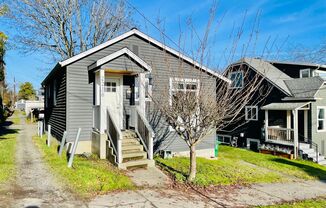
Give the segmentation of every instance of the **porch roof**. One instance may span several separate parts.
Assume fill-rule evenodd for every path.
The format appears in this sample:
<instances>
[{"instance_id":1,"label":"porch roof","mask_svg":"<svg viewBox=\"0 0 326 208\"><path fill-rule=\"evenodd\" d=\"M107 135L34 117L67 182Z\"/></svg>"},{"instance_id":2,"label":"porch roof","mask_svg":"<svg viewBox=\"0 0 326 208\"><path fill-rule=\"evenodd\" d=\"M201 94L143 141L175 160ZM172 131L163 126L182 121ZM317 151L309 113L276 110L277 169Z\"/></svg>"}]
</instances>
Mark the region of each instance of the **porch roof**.
<instances>
[{"instance_id":1,"label":"porch roof","mask_svg":"<svg viewBox=\"0 0 326 208\"><path fill-rule=\"evenodd\" d=\"M139 57L127 48L123 48L123 49L117 51L113 53L98 60L89 66L88 65L88 70L91 70L89 71L96 69L96 68L105 64L123 55L127 55L129 57L141 66L148 71L152 71L152 69L150 65L149 65Z\"/></svg>"},{"instance_id":2,"label":"porch roof","mask_svg":"<svg viewBox=\"0 0 326 208\"><path fill-rule=\"evenodd\" d=\"M310 103L308 102L283 102L281 103L273 103L266 105L261 108L263 110L292 110L299 109L303 107L308 104Z\"/></svg>"}]
</instances>

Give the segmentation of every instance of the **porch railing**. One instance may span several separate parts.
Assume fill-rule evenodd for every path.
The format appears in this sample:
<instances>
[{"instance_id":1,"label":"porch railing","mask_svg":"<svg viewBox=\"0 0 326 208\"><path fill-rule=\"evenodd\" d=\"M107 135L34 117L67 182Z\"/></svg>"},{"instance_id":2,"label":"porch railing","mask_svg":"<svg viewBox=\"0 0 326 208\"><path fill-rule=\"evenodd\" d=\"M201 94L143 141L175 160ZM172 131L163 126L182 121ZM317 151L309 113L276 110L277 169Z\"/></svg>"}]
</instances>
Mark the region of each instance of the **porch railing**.
<instances>
[{"instance_id":1,"label":"porch railing","mask_svg":"<svg viewBox=\"0 0 326 208\"><path fill-rule=\"evenodd\" d=\"M294 131L295 130L286 128L272 127L267 127L268 135L268 140L278 142L284 142L293 143L294 141Z\"/></svg>"},{"instance_id":2,"label":"porch railing","mask_svg":"<svg viewBox=\"0 0 326 208\"><path fill-rule=\"evenodd\" d=\"M101 114L100 109L101 111L100 106L101 105L97 105L93 106L93 128L97 129L98 131L100 128L100 112Z\"/></svg>"},{"instance_id":3,"label":"porch railing","mask_svg":"<svg viewBox=\"0 0 326 208\"><path fill-rule=\"evenodd\" d=\"M136 106L134 109L133 107L134 112L133 113L134 119L133 117L135 128L135 130L143 145L148 155L148 159L152 160L153 158L153 144L154 132L151 127L148 121L147 120L141 113Z\"/></svg>"},{"instance_id":4,"label":"porch railing","mask_svg":"<svg viewBox=\"0 0 326 208\"><path fill-rule=\"evenodd\" d=\"M107 109L107 132L108 138L112 145L113 150L116 156L116 161L117 163L121 163L122 161L122 135L120 129L117 127L116 122L115 122L109 109Z\"/></svg>"}]
</instances>

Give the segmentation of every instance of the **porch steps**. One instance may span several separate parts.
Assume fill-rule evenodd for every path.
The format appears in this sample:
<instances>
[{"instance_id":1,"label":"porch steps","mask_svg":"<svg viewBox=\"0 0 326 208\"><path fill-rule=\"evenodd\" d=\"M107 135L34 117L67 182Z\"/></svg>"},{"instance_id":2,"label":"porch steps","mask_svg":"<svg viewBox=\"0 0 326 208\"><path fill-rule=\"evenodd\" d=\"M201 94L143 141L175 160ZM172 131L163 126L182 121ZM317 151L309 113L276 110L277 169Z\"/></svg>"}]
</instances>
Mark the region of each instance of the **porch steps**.
<instances>
[{"instance_id":1,"label":"porch steps","mask_svg":"<svg viewBox=\"0 0 326 208\"><path fill-rule=\"evenodd\" d=\"M310 148L310 145L305 143L300 143L299 145L300 149L303 153L304 154L308 157L308 159L312 160L312 161L317 163L321 165L325 165L326 167L326 160L324 156L322 156L319 152L318 155L318 162L316 156L317 158L316 151L312 148Z\"/></svg>"},{"instance_id":2,"label":"porch steps","mask_svg":"<svg viewBox=\"0 0 326 208\"><path fill-rule=\"evenodd\" d=\"M152 160L147 159L147 153L144 149L143 145L140 142L136 133L132 130L126 130L122 131L122 163L118 164L118 167L122 169L132 169L142 167L154 166L154 161ZM111 160L116 159L116 158L115 154L113 157L109 157L107 158ZM113 153L110 146L108 146L111 153Z\"/></svg>"}]
</instances>

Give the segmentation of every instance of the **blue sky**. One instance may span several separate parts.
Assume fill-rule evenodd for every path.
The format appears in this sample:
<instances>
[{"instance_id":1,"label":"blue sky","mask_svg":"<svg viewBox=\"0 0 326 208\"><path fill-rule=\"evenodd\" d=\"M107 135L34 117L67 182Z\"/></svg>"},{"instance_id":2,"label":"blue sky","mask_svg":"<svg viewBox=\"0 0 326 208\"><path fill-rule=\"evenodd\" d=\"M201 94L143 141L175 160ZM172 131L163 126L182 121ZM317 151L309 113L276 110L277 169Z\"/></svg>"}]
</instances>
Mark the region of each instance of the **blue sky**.
<instances>
[{"instance_id":1,"label":"blue sky","mask_svg":"<svg viewBox=\"0 0 326 208\"><path fill-rule=\"evenodd\" d=\"M209 38L210 48L210 60L208 64L213 68L221 68L224 63L226 63L224 49L232 47L232 40L230 36L232 29L240 27L245 15L244 34L241 39L239 49L235 54L235 59L242 55L240 52L241 44L248 42L248 38L255 18L258 12L260 14L259 21L258 39L255 43L256 47L252 47L246 54L248 56L257 56L263 54L268 54L271 59L287 59L289 50L297 50L295 46L314 48L317 48L322 41L326 41L326 0L259 0L221 0L217 2L217 9L216 24L212 28ZM196 31L200 37L203 35L213 1L209 0L154 0L150 1L146 0L128 0L152 22L156 24L158 17L162 20L162 24L166 34L175 42L179 41L180 33L185 39L186 51L190 46L189 30L186 25L187 19L191 17ZM8 51L5 59L7 64L7 78L10 88L12 85L14 75L18 84L27 81L32 82L35 87L40 87L40 83L49 71L56 64L52 60L43 54L35 53L27 55L13 49ZM134 19L141 30L159 40L163 39L157 30L134 10ZM9 28L0 27L0 31L11 32ZM170 46L177 48L173 43L169 43ZM264 49L267 44L268 50Z\"/></svg>"}]
</instances>

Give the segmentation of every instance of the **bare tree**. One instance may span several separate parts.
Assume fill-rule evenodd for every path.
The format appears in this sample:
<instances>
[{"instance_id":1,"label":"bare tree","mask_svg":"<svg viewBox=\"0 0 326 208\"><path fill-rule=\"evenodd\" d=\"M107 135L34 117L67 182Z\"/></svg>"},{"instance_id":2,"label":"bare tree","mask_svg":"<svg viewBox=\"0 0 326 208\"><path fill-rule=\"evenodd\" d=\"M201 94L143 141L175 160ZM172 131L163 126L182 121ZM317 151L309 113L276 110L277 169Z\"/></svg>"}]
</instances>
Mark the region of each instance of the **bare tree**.
<instances>
[{"instance_id":1,"label":"bare tree","mask_svg":"<svg viewBox=\"0 0 326 208\"><path fill-rule=\"evenodd\" d=\"M301 44L298 44L290 47L288 51L289 51L286 60L301 62L311 63L322 64L326 64L326 40L322 40L317 46L312 47L308 47Z\"/></svg>"},{"instance_id":2,"label":"bare tree","mask_svg":"<svg viewBox=\"0 0 326 208\"><path fill-rule=\"evenodd\" d=\"M49 52L62 59L68 58L104 42L122 32L130 28L132 24L131 13L126 6L124 0L120 0L115 3L104 0L13 0L8 2L9 7L11 8L9 17L14 21L15 28L18 28L16 39L20 43L20 47L25 52L37 51L42 50Z\"/></svg>"},{"instance_id":3,"label":"bare tree","mask_svg":"<svg viewBox=\"0 0 326 208\"><path fill-rule=\"evenodd\" d=\"M245 64L240 62L238 65L230 65L225 74L227 78L231 72L238 70L243 70L243 73L232 78L233 82L229 79L211 76L207 71L203 70L204 66L209 58L208 45L208 37L215 16L216 8L213 6L210 12L211 16L202 39L190 24L191 32L187 33L199 39L198 47L191 51L192 56L199 64L193 63L191 69L181 58L177 70L172 70L172 63L168 56L164 58L166 67L171 69L171 73L174 77L160 94L160 97L152 96L154 108L158 109L163 119L180 137L185 142L189 148L190 158L189 174L188 181L193 181L196 176L196 146L204 140L212 132L221 130L237 122L244 120L244 107L249 104L255 105L261 102L268 94L271 90L271 86L261 85L265 78L258 74L254 74ZM234 61L237 46L241 37L242 27L236 34L229 52L231 54L225 54L225 56L230 62ZM254 34L256 31L252 30L248 40L241 48L242 56L245 56L246 52L256 39ZM196 76L189 79L189 71L200 71ZM183 48L182 41L179 41L179 49ZM241 88L237 86L241 84Z\"/></svg>"}]
</instances>

